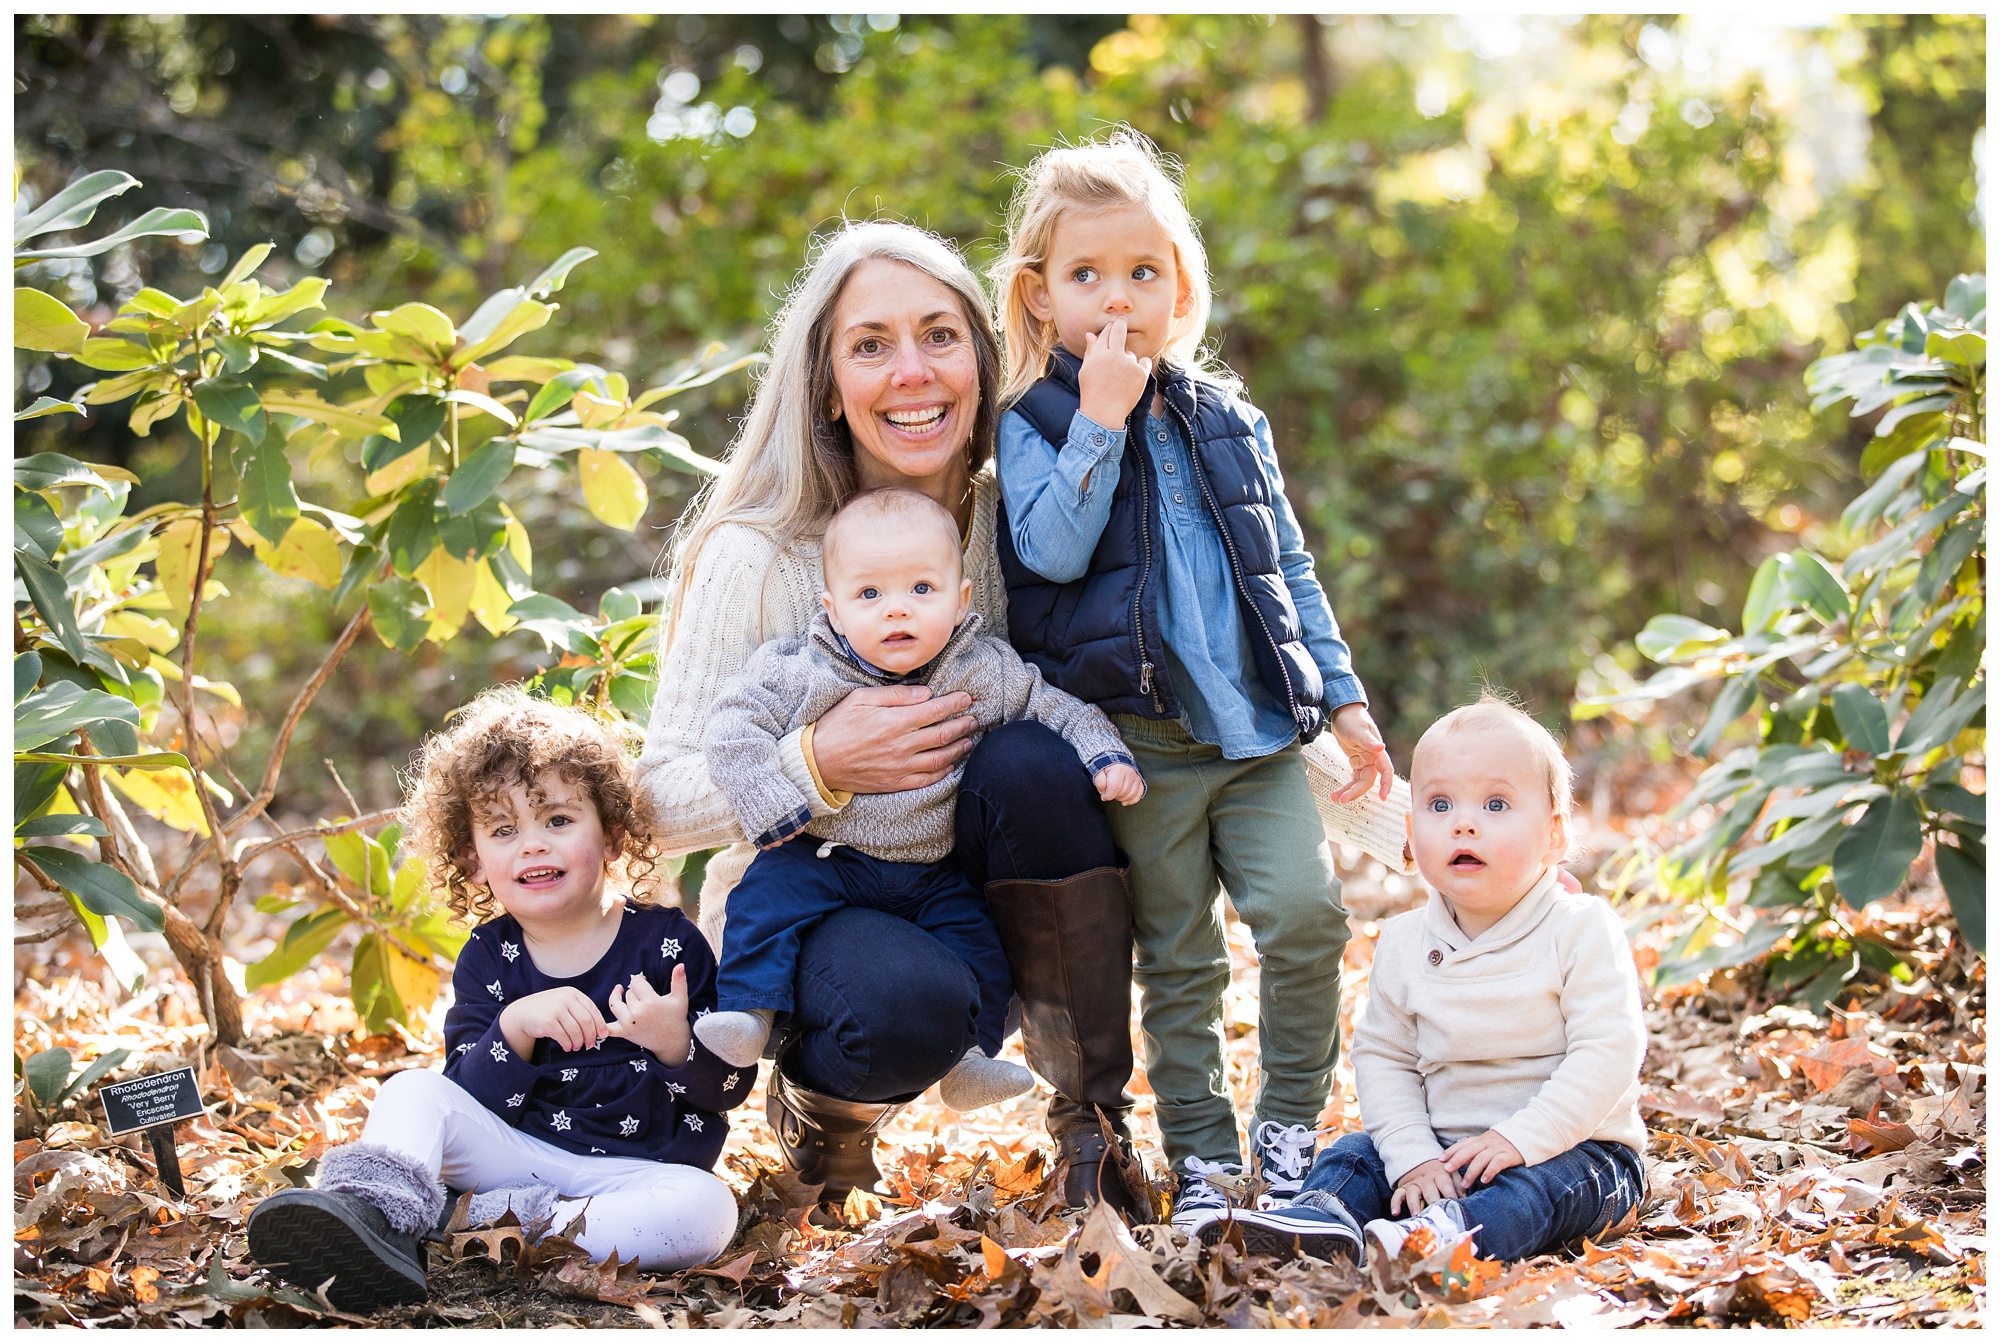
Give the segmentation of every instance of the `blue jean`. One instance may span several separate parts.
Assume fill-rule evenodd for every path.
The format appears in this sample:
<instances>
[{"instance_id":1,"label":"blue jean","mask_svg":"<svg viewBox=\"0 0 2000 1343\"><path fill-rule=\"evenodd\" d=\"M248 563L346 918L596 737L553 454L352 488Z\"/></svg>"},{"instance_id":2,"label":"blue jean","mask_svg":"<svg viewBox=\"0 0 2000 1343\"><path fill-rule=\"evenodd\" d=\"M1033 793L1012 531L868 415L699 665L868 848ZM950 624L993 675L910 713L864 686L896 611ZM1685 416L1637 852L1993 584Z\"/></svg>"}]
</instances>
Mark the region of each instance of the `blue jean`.
<instances>
[{"instance_id":1,"label":"blue jean","mask_svg":"<svg viewBox=\"0 0 2000 1343\"><path fill-rule=\"evenodd\" d=\"M791 1014L778 1055L778 1067L805 1088L848 1100L869 1103L911 1099L936 1081L976 1042L973 1028L980 992L971 971L940 940L902 919L870 909L842 908L825 917L805 935L799 948ZM1073 749L1055 732L1035 722L1004 725L986 734L969 758L961 785L956 824L957 861L975 890L1000 879L1058 880L1118 863L1102 804ZM738 904L731 899L729 938L736 937Z\"/></svg>"},{"instance_id":2,"label":"blue jean","mask_svg":"<svg viewBox=\"0 0 2000 1343\"><path fill-rule=\"evenodd\" d=\"M973 1039L990 1058L998 1053L1012 987L1007 961L985 899L967 881L956 862L910 863L886 861L841 844L820 856L821 838L802 835L756 855L731 897L727 936L717 984L719 1009L792 1011L799 954L805 933L831 913L844 908L873 909L902 919L931 935L966 966L974 978Z\"/></svg>"},{"instance_id":3,"label":"blue jean","mask_svg":"<svg viewBox=\"0 0 2000 1343\"><path fill-rule=\"evenodd\" d=\"M1614 1225L1642 1201L1645 1191L1645 1170L1640 1154L1622 1143L1587 1141L1537 1165L1511 1167L1459 1201L1478 1254L1491 1259L1514 1260L1549 1252ZM1360 1223L1398 1216L1389 1210L1392 1192L1383 1162L1366 1133L1349 1133L1318 1154L1300 1192L1323 1191L1334 1194Z\"/></svg>"}]
</instances>

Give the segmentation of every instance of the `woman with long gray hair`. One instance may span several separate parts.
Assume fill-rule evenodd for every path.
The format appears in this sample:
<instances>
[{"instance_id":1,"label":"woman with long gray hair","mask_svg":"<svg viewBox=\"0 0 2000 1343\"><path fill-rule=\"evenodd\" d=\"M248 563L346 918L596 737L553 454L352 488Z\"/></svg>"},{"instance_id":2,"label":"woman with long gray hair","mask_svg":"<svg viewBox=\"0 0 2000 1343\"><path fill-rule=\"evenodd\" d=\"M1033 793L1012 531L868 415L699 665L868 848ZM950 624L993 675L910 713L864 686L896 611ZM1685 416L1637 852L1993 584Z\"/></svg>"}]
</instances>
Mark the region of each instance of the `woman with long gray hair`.
<instances>
[{"instance_id":1,"label":"woman with long gray hair","mask_svg":"<svg viewBox=\"0 0 2000 1343\"><path fill-rule=\"evenodd\" d=\"M700 896L700 925L720 955L728 894L754 854L699 750L709 707L762 642L803 632L821 603L821 533L835 509L856 491L892 485L921 490L952 513L963 539L973 607L991 631L1006 629L1006 595L994 543L999 490L991 468L1001 361L981 292L969 267L947 243L905 224L851 223L821 246L775 320L770 359L726 466L683 525L673 551L666 650L640 771L665 823L658 837L668 854L723 847L709 862ZM988 897L1021 1002L1028 1062L1055 1090L1047 1115L1071 1204L1098 1198L1143 1221L1127 1131L1131 933L1125 882L1095 788L1074 753L1053 731L1032 722L1008 724L974 742L964 693L933 697L921 685L857 688L823 717L780 742L783 766L817 817L841 809L854 794L901 791L937 782L968 754L956 814L957 861ZM877 1181L873 1135L966 1052L978 993L962 962L929 934L884 912L848 907L825 918L804 939L790 1012L774 1035L768 1112L789 1161L832 1197Z\"/></svg>"}]
</instances>

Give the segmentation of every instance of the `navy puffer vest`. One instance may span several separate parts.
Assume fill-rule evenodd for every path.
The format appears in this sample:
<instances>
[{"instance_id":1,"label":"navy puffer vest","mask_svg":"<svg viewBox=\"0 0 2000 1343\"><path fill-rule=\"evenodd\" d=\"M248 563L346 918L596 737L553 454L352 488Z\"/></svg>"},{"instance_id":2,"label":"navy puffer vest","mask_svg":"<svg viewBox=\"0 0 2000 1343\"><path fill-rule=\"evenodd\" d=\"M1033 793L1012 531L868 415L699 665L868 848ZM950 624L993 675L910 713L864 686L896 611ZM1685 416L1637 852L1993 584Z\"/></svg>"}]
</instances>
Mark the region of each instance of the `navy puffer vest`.
<instances>
[{"instance_id":1,"label":"navy puffer vest","mask_svg":"<svg viewBox=\"0 0 2000 1343\"><path fill-rule=\"evenodd\" d=\"M1237 398L1169 366L1160 369L1128 419L1120 473L1106 525L1084 576L1068 583L1052 583L1028 567L1017 555L1003 504L996 541L1009 596L1009 635L1014 647L1054 685L1109 712L1159 719L1179 718L1181 710L1160 661L1161 514L1143 431L1144 413L1157 386L1193 448L1194 471L1206 506L1219 525L1235 581L1237 599L1262 682L1298 723L1300 741L1311 741L1325 725L1324 681L1303 640L1302 627L1279 565L1279 548L1271 485L1261 469L1252 422ZM1058 348L1047 373L1013 405L1052 444L1063 445L1080 404L1079 359Z\"/></svg>"}]
</instances>

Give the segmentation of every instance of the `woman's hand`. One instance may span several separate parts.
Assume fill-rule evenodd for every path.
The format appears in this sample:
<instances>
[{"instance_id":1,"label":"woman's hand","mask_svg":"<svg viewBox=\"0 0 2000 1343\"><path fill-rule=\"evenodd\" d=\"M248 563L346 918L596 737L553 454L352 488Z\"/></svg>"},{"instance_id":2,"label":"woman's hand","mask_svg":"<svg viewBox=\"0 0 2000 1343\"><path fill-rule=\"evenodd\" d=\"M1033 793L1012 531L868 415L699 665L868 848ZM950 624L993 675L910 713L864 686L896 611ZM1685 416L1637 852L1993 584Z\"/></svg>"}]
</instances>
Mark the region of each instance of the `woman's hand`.
<instances>
[{"instance_id":1,"label":"woman's hand","mask_svg":"<svg viewBox=\"0 0 2000 1343\"><path fill-rule=\"evenodd\" d=\"M1383 800L1388 798L1395 777L1392 764L1380 731L1364 704L1350 702L1334 712L1331 722L1332 729L1353 770L1353 776L1348 784L1331 795L1333 801L1345 804L1361 798L1374 786Z\"/></svg>"},{"instance_id":2,"label":"woman's hand","mask_svg":"<svg viewBox=\"0 0 2000 1343\"><path fill-rule=\"evenodd\" d=\"M575 987L565 986L527 996L507 1005L498 1019L504 1036L517 1054L525 1060L532 1053L534 1039L551 1038L567 1051L573 1052L595 1046L612 1031L590 998Z\"/></svg>"},{"instance_id":3,"label":"woman's hand","mask_svg":"<svg viewBox=\"0 0 2000 1343\"><path fill-rule=\"evenodd\" d=\"M629 986L613 986L608 1002L615 1018L607 1033L627 1039L647 1050L668 1067L682 1067L688 1060L691 1044L685 967L677 964L672 971L669 993L662 995L655 991L643 973L634 972Z\"/></svg>"},{"instance_id":4,"label":"woman's hand","mask_svg":"<svg viewBox=\"0 0 2000 1343\"><path fill-rule=\"evenodd\" d=\"M961 691L934 698L927 687L918 686L858 687L816 721L812 739L814 763L828 788L853 793L891 793L924 787L943 779L974 747L969 737L977 723L969 714L973 698Z\"/></svg>"},{"instance_id":5,"label":"woman's hand","mask_svg":"<svg viewBox=\"0 0 2000 1343\"><path fill-rule=\"evenodd\" d=\"M1468 1189L1491 1180L1507 1168L1522 1165L1524 1159L1513 1143L1502 1135L1490 1130L1454 1144L1445 1151L1439 1160L1449 1170L1462 1170L1464 1186Z\"/></svg>"},{"instance_id":6,"label":"woman's hand","mask_svg":"<svg viewBox=\"0 0 2000 1343\"><path fill-rule=\"evenodd\" d=\"M1145 791L1144 779L1133 766L1120 763L1108 766L1093 777L1101 799L1107 802L1116 801L1128 806L1134 805L1143 798Z\"/></svg>"},{"instance_id":7,"label":"woman's hand","mask_svg":"<svg viewBox=\"0 0 2000 1343\"><path fill-rule=\"evenodd\" d=\"M1097 334L1085 336L1087 347L1079 374L1080 408L1085 416L1105 429L1122 429L1145 389L1154 361L1136 356L1125 348L1128 326L1123 318L1115 318Z\"/></svg>"},{"instance_id":8,"label":"woman's hand","mask_svg":"<svg viewBox=\"0 0 2000 1343\"><path fill-rule=\"evenodd\" d=\"M1458 1179L1441 1159L1433 1159L1411 1169L1397 1182L1390 1201L1390 1214L1414 1215L1432 1203L1445 1199L1463 1197Z\"/></svg>"}]
</instances>

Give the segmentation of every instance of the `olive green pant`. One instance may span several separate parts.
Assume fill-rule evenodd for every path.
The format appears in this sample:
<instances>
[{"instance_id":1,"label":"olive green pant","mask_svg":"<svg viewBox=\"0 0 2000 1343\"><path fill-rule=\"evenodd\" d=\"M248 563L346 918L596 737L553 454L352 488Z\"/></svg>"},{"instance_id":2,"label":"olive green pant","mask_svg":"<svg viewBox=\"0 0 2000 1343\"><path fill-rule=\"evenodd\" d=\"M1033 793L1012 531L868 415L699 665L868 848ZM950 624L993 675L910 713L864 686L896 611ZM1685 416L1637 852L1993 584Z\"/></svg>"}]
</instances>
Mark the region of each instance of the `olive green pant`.
<instances>
[{"instance_id":1,"label":"olive green pant","mask_svg":"<svg viewBox=\"0 0 2000 1343\"><path fill-rule=\"evenodd\" d=\"M1147 794L1136 806L1107 805L1115 841L1128 857L1146 1067L1166 1156L1177 1173L1190 1154L1211 1162L1244 1160L1224 1059L1223 1008L1231 973L1219 895L1223 886L1254 937L1260 960L1258 1119L1314 1125L1329 1095L1338 1047L1340 966L1349 931L1338 880L1297 745L1256 759L1227 760L1217 748L1198 743L1178 723L1116 715L1115 722L1147 783Z\"/></svg>"}]
</instances>

